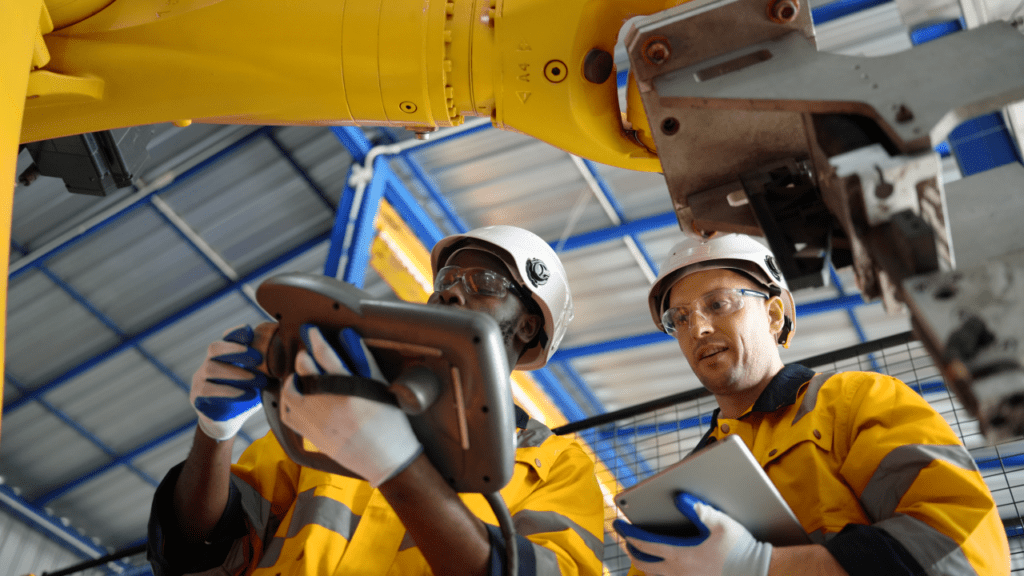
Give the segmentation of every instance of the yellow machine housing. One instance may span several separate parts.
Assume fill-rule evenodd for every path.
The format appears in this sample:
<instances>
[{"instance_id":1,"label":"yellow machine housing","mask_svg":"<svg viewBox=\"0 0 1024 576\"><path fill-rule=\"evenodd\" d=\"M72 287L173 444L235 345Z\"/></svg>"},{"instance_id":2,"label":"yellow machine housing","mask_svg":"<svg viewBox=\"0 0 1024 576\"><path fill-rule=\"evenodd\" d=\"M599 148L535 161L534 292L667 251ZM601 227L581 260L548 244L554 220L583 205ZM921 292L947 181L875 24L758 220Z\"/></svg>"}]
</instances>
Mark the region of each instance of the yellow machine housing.
<instances>
[{"instance_id":1,"label":"yellow machine housing","mask_svg":"<svg viewBox=\"0 0 1024 576\"><path fill-rule=\"evenodd\" d=\"M593 49L612 54L619 30L630 17L656 12L679 3L671 0L410 0L313 1L293 3L238 0L70 0L46 3L60 17L43 37L49 60L33 62L20 141L26 142L106 129L163 122L292 125L387 125L425 132L462 123L466 116L490 116L496 127L533 136L569 152L610 165L645 171L660 171L658 157L623 127L614 73L599 83L584 78L584 59Z\"/></svg>"}]
</instances>

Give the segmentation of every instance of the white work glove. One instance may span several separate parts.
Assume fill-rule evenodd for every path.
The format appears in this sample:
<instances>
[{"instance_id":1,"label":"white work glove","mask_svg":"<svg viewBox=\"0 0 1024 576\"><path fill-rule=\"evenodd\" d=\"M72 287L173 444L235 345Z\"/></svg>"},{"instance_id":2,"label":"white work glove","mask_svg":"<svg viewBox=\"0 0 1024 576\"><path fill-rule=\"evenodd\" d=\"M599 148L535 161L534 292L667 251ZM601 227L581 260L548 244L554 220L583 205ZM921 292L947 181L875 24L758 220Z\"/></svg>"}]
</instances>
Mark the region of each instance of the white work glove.
<instances>
[{"instance_id":1,"label":"white work glove","mask_svg":"<svg viewBox=\"0 0 1024 576\"><path fill-rule=\"evenodd\" d=\"M423 447L414 434L406 414L397 406L355 396L324 394L303 395L297 390L294 373L288 377L281 391L281 422L314 444L321 452L376 487L402 470L422 452ZM340 375L358 375L380 381L385 386L383 377L372 356L357 334L349 328L342 332L342 345L354 365L351 370L328 344L319 329L311 325L303 325L299 331L307 349L297 353L294 372L300 376L327 374Z\"/></svg>"},{"instance_id":2,"label":"white work glove","mask_svg":"<svg viewBox=\"0 0 1024 576\"><path fill-rule=\"evenodd\" d=\"M748 530L731 518L695 496L681 492L675 499L676 506L699 530L700 536L682 538L653 534L622 520L615 520L612 527L626 540L629 553L636 568L650 575L679 576L690 575L713 576L767 576L769 567L772 548L771 544L755 540Z\"/></svg>"},{"instance_id":3,"label":"white work glove","mask_svg":"<svg viewBox=\"0 0 1024 576\"><path fill-rule=\"evenodd\" d=\"M207 436L220 442L234 437L248 418L260 409L261 403L260 390L267 385L267 377L257 369L263 362L263 353L251 347L254 337L254 331L250 326L245 325L227 330L222 340L212 343L208 348L207 358L193 376L190 394L190 402L197 413L199 426Z\"/></svg>"}]
</instances>

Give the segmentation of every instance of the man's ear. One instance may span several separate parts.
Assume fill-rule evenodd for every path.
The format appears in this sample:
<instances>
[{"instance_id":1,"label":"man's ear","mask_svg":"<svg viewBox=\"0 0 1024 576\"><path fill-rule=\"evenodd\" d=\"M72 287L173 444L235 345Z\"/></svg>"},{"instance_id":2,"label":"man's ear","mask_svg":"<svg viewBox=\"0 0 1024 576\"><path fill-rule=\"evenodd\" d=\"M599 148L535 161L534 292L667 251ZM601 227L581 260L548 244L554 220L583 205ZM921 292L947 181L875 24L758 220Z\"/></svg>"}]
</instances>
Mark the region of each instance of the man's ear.
<instances>
[{"instance_id":1,"label":"man's ear","mask_svg":"<svg viewBox=\"0 0 1024 576\"><path fill-rule=\"evenodd\" d=\"M777 340L784 326L785 314L784 305L780 296L773 296L768 300L767 305L771 332Z\"/></svg>"},{"instance_id":2,"label":"man's ear","mask_svg":"<svg viewBox=\"0 0 1024 576\"><path fill-rule=\"evenodd\" d=\"M523 313L520 317L516 332L516 337L522 345L530 343L538 333L543 324L543 318L535 314Z\"/></svg>"}]
</instances>

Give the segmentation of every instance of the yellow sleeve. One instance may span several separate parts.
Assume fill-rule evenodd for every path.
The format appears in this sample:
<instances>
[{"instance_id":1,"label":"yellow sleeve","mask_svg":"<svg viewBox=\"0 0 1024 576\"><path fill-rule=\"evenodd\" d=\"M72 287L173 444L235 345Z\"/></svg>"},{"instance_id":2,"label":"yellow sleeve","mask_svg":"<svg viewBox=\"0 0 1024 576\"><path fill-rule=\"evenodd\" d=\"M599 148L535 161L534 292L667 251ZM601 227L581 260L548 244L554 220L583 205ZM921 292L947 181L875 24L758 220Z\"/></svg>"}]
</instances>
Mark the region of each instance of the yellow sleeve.
<instances>
[{"instance_id":1,"label":"yellow sleeve","mask_svg":"<svg viewBox=\"0 0 1024 576\"><path fill-rule=\"evenodd\" d=\"M232 482L240 491L251 534L263 542L267 541L274 535L267 530L274 530L287 513L296 497L301 467L290 460L272 432L268 432L265 436L253 442L243 453L236 464L232 464Z\"/></svg>"},{"instance_id":2,"label":"yellow sleeve","mask_svg":"<svg viewBox=\"0 0 1024 576\"><path fill-rule=\"evenodd\" d=\"M929 574L1008 574L1010 565L1007 538L992 496L973 459L943 417L916 392L895 378L869 373L846 373L836 377L846 378L843 403L838 407L834 441L844 459L839 473L857 494L874 527L882 529L904 546Z\"/></svg>"},{"instance_id":3,"label":"yellow sleeve","mask_svg":"<svg viewBox=\"0 0 1024 576\"><path fill-rule=\"evenodd\" d=\"M536 574L560 574L564 576L601 574L604 548L604 505L602 495L596 479L593 462L577 443L564 438L550 438L542 447L520 449L516 459L529 462L533 467L519 486L512 486L519 479L518 475L502 493L519 494L515 497L507 498L518 535L526 537L532 544ZM540 450L554 456L545 457Z\"/></svg>"}]
</instances>

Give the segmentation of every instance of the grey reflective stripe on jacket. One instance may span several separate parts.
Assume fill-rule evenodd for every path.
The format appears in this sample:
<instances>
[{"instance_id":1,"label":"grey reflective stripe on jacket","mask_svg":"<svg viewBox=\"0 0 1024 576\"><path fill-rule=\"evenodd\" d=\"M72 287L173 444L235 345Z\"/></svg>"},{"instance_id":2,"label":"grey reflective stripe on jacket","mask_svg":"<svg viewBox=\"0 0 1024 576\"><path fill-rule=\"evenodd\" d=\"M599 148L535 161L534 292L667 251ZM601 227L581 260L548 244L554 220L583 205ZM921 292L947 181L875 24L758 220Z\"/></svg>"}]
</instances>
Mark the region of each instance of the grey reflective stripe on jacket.
<instances>
[{"instance_id":1,"label":"grey reflective stripe on jacket","mask_svg":"<svg viewBox=\"0 0 1024 576\"><path fill-rule=\"evenodd\" d=\"M818 394L821 388L828 379L836 374L833 372L816 374L809 382L808 387L804 394L801 404L792 422L793 426L804 416L813 410L816 404Z\"/></svg>"},{"instance_id":2,"label":"grey reflective stripe on jacket","mask_svg":"<svg viewBox=\"0 0 1024 576\"><path fill-rule=\"evenodd\" d=\"M285 537L274 537L264 546L264 554L258 566L262 568L272 566L277 562L285 541L296 536L306 526L317 525L339 534L350 541L362 516L354 514L350 508L344 504L328 497L315 495L315 489L309 489L299 494L294 504L291 520Z\"/></svg>"},{"instance_id":3,"label":"grey reflective stripe on jacket","mask_svg":"<svg viewBox=\"0 0 1024 576\"><path fill-rule=\"evenodd\" d=\"M863 508L876 524L903 545L926 570L929 575L972 575L976 573L958 544L954 541L925 523L912 517L895 513L899 503L923 470L936 462L943 462L970 471L977 471L976 463L965 448L960 445L938 445L908 444L894 449L885 456L868 482L860 498Z\"/></svg>"},{"instance_id":4,"label":"grey reflective stripe on jacket","mask_svg":"<svg viewBox=\"0 0 1024 576\"><path fill-rule=\"evenodd\" d=\"M893 515L900 501L922 471L936 461L944 462L962 469L972 471L978 470L974 460L962 445L938 445L908 444L894 449L885 456L866 485L860 499L865 510L874 522L889 518Z\"/></svg>"},{"instance_id":5,"label":"grey reflective stripe on jacket","mask_svg":"<svg viewBox=\"0 0 1024 576\"><path fill-rule=\"evenodd\" d=\"M560 532L566 530L573 530L597 558L602 558L604 554L604 543L566 516L553 511L522 510L513 515L513 524L518 535L525 537L536 534ZM539 447L554 434L547 426L530 417L525 428L518 431L517 440L517 448L530 448ZM560 576L561 572L555 552L538 544L531 542L536 563L535 572L538 576Z\"/></svg>"},{"instance_id":6,"label":"grey reflective stripe on jacket","mask_svg":"<svg viewBox=\"0 0 1024 576\"><path fill-rule=\"evenodd\" d=\"M525 536L542 533L559 532L570 528L583 540L586 545L598 558L602 558L604 553L604 543L566 516L552 511L541 512L529 510L524 510L513 515L513 523L518 534Z\"/></svg>"},{"instance_id":7,"label":"grey reflective stripe on jacket","mask_svg":"<svg viewBox=\"0 0 1024 576\"><path fill-rule=\"evenodd\" d=\"M252 528L264 541L273 535L279 524L279 519L272 517L271 502L265 499L257 490L241 479L232 474L231 481L239 493L242 507Z\"/></svg>"},{"instance_id":8,"label":"grey reflective stripe on jacket","mask_svg":"<svg viewBox=\"0 0 1024 576\"><path fill-rule=\"evenodd\" d=\"M545 425L531 418L528 422L526 427L518 431L516 444L518 448L540 447L546 440L554 435L552 431Z\"/></svg>"},{"instance_id":9,"label":"grey reflective stripe on jacket","mask_svg":"<svg viewBox=\"0 0 1024 576\"><path fill-rule=\"evenodd\" d=\"M877 523L875 526L883 529L904 546L925 570L929 576L978 576L976 572L957 543L922 521L909 516L900 514Z\"/></svg>"}]
</instances>

